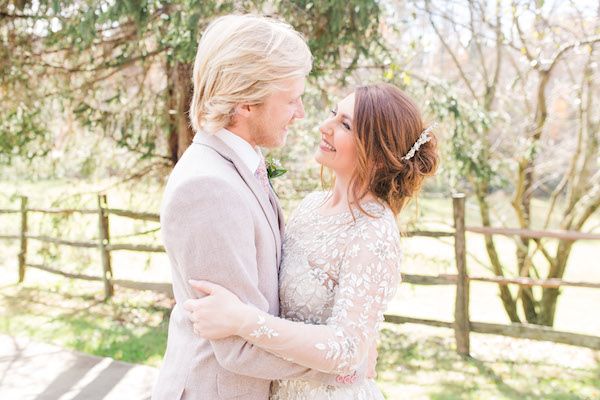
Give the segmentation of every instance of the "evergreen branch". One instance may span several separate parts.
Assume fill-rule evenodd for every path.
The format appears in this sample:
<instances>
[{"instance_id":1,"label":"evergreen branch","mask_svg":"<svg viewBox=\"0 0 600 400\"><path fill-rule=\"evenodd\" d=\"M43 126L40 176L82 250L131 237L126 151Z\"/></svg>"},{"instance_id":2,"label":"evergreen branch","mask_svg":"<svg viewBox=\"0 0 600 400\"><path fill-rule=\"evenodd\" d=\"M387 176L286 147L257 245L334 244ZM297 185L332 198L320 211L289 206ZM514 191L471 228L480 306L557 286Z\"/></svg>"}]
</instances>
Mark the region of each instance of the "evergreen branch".
<instances>
[{"instance_id":1,"label":"evergreen branch","mask_svg":"<svg viewBox=\"0 0 600 400\"><path fill-rule=\"evenodd\" d=\"M37 62L24 62L23 65L40 66L47 68L61 70L67 73L79 73L94 72L114 68L120 68L144 59L153 57L169 49L168 47L164 47L145 54L141 54L135 57L129 58L119 62L109 63L109 62L95 66L91 68L84 68L80 66L74 67L66 67L58 65L54 65L43 61Z\"/></svg>"},{"instance_id":2,"label":"evergreen branch","mask_svg":"<svg viewBox=\"0 0 600 400\"><path fill-rule=\"evenodd\" d=\"M18 14L8 13L4 11L0 11L0 20L5 18L13 20L18 19L26 19L45 20L49 20L55 18L55 16L35 15L22 14Z\"/></svg>"}]
</instances>

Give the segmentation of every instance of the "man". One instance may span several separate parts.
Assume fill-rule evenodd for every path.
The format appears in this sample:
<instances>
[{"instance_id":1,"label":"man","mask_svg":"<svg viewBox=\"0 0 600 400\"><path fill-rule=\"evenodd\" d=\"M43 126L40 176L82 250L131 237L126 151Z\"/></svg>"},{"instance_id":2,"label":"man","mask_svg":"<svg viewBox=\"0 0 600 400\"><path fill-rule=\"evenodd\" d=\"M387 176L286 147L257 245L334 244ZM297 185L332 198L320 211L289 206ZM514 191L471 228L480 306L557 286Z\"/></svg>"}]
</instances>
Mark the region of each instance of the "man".
<instances>
[{"instance_id":1,"label":"man","mask_svg":"<svg viewBox=\"0 0 600 400\"><path fill-rule=\"evenodd\" d=\"M305 117L302 100L305 78L311 68L311 54L302 37L288 25L271 19L248 15L238 16L231 15L217 19L208 27L199 44L193 73L194 87L190 116L196 136L172 172L166 187L161 212L162 236L172 268L174 294L177 303L172 312L166 353L152 400L201 399L223 399L268 400L271 379L302 379L337 385L342 379L288 362L249 344L238 337L207 341L194 335L192 325L181 306L186 299L197 297L188 280L204 279L226 286L241 299L275 315L279 313L278 280L283 222L281 209L268 181L264 161L257 146L272 148L284 145L288 128L295 119Z\"/></svg>"}]
</instances>

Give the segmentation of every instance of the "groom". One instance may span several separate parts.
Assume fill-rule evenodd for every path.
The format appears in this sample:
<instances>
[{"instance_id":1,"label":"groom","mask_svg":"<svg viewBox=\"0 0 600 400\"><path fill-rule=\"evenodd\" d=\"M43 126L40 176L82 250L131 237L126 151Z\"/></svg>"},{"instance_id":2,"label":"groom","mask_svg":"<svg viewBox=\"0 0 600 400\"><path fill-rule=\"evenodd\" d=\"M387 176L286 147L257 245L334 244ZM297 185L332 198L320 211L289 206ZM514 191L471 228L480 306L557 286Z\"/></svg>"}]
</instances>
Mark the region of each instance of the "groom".
<instances>
[{"instance_id":1,"label":"groom","mask_svg":"<svg viewBox=\"0 0 600 400\"><path fill-rule=\"evenodd\" d=\"M283 228L283 217L278 201L270 187L264 161L258 147L275 148L285 144L288 128L295 120L305 117L301 97L312 62L310 51L301 36L288 25L272 19L248 15L217 18L207 29L199 44L193 72L194 92L190 110L190 117L196 136L173 170L166 187L161 210L161 225L164 244L171 264L173 285L176 303L171 315L166 352L152 400L228 399L268 400L271 379L300 379L341 386L342 377L321 373L284 360L253 346L238 337L215 340L205 340L195 335L190 321L182 307L184 301L198 296L187 281L191 279L212 281L228 288L241 299L275 315L279 313L278 278Z\"/></svg>"}]
</instances>

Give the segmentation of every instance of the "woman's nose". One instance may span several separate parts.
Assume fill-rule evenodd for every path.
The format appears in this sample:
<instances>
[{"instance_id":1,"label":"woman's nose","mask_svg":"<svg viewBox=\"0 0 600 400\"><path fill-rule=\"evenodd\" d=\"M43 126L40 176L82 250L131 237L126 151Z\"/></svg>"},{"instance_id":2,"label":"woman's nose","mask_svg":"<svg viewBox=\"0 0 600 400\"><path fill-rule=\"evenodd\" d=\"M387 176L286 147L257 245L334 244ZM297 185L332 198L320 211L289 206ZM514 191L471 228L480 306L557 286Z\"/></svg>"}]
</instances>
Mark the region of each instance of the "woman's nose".
<instances>
[{"instance_id":1,"label":"woman's nose","mask_svg":"<svg viewBox=\"0 0 600 400\"><path fill-rule=\"evenodd\" d=\"M319 127L319 130L322 134L330 136L333 132L333 128L332 126L334 117L329 117L322 122Z\"/></svg>"},{"instance_id":2,"label":"woman's nose","mask_svg":"<svg viewBox=\"0 0 600 400\"><path fill-rule=\"evenodd\" d=\"M327 136L331 135L332 131L329 124L328 125L328 121L325 121L319 125L319 130L323 135L327 135Z\"/></svg>"}]
</instances>

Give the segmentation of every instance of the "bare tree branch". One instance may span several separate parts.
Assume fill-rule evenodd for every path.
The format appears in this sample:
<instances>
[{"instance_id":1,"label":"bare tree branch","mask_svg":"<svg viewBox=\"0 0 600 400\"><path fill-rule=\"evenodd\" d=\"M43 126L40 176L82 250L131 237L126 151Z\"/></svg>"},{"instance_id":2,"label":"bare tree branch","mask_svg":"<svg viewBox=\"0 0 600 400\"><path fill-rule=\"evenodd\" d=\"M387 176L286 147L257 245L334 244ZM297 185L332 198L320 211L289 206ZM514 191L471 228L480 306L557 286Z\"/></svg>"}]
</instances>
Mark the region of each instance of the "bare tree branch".
<instances>
[{"instance_id":1,"label":"bare tree branch","mask_svg":"<svg viewBox=\"0 0 600 400\"><path fill-rule=\"evenodd\" d=\"M530 62L533 62L535 59L527 46L527 41L526 43L525 37L519 23L518 6L513 0L512 4L513 16L513 24L517 30L520 41L520 46L521 45L520 49Z\"/></svg>"},{"instance_id":2,"label":"bare tree branch","mask_svg":"<svg viewBox=\"0 0 600 400\"><path fill-rule=\"evenodd\" d=\"M467 77L465 72L462 67L462 66L454 52L450 47L442 34L441 34L432 17L431 14L428 14L428 18L431 25L443 46L447 50L451 57L455 65L458 70L463 81L474 99L478 99L479 98L474 90L470 81ZM429 13L429 6L430 0L425 0L426 9Z\"/></svg>"},{"instance_id":3,"label":"bare tree branch","mask_svg":"<svg viewBox=\"0 0 600 400\"><path fill-rule=\"evenodd\" d=\"M483 78L483 79L487 88L489 82L489 78L488 71L486 65L486 61L482 49L480 40L476 34L477 30L475 27L475 14L474 5L473 1L469 1L469 14L470 16L469 21L470 29L472 33L472 39L475 43L475 47L479 56Z\"/></svg>"},{"instance_id":4,"label":"bare tree branch","mask_svg":"<svg viewBox=\"0 0 600 400\"><path fill-rule=\"evenodd\" d=\"M556 53L552 56L550 64L544 69L549 75L560 60L566 53L568 51L576 47L588 44L594 45L600 42L600 35L593 35L595 36L588 37L582 40L569 43L562 45Z\"/></svg>"},{"instance_id":5,"label":"bare tree branch","mask_svg":"<svg viewBox=\"0 0 600 400\"><path fill-rule=\"evenodd\" d=\"M486 109L490 109L495 98L495 95L499 80L500 72L502 64L502 49L503 35L501 26L501 18L500 14L501 0L496 0L496 28L495 32L496 36L496 65L494 71L494 75L491 83L486 82L487 85L485 97L485 105Z\"/></svg>"}]
</instances>

